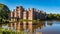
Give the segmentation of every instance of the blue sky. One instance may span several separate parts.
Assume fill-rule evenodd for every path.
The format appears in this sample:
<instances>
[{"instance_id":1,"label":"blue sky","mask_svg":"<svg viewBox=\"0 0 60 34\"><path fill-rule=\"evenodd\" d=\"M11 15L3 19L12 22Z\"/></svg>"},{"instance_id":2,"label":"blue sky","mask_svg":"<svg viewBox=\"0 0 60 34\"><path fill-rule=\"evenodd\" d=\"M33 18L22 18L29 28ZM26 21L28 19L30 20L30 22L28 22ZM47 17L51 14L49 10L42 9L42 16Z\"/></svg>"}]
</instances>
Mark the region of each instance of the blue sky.
<instances>
[{"instance_id":1,"label":"blue sky","mask_svg":"<svg viewBox=\"0 0 60 34\"><path fill-rule=\"evenodd\" d=\"M2 3L8 6L10 10L12 10L16 8L16 6L23 6L25 9L30 8L35 8L41 10L42 10L47 13L59 13L60 15L60 0L0 0L0 3Z\"/></svg>"}]
</instances>

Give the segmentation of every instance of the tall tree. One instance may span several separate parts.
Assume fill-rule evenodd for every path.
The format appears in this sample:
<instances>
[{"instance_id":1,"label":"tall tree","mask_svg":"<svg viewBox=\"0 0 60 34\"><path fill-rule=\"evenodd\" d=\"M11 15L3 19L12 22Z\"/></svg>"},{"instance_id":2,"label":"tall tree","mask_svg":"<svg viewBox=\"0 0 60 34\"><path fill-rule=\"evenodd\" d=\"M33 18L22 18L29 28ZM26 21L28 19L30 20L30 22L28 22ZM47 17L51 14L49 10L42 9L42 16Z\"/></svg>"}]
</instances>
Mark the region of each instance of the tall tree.
<instances>
[{"instance_id":1,"label":"tall tree","mask_svg":"<svg viewBox=\"0 0 60 34\"><path fill-rule=\"evenodd\" d=\"M0 18L4 19L8 19L8 15L10 12L9 8L5 5L1 3L0 4Z\"/></svg>"}]
</instances>

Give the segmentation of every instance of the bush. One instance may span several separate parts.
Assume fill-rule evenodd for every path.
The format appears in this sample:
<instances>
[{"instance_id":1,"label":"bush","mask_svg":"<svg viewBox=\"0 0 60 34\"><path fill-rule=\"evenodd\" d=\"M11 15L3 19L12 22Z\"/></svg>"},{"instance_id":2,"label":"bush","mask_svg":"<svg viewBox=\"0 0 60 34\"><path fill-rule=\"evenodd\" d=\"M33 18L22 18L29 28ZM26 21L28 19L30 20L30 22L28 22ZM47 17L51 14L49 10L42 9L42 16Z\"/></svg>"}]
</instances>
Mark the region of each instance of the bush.
<instances>
[{"instance_id":1,"label":"bush","mask_svg":"<svg viewBox=\"0 0 60 34\"><path fill-rule=\"evenodd\" d=\"M10 29L6 29L0 28L0 34L27 34L23 31L19 31L21 32L14 31Z\"/></svg>"},{"instance_id":2,"label":"bush","mask_svg":"<svg viewBox=\"0 0 60 34\"><path fill-rule=\"evenodd\" d=\"M9 20L5 20L4 23L9 23Z\"/></svg>"},{"instance_id":3,"label":"bush","mask_svg":"<svg viewBox=\"0 0 60 34\"><path fill-rule=\"evenodd\" d=\"M0 18L0 22L2 22L2 18Z\"/></svg>"}]
</instances>

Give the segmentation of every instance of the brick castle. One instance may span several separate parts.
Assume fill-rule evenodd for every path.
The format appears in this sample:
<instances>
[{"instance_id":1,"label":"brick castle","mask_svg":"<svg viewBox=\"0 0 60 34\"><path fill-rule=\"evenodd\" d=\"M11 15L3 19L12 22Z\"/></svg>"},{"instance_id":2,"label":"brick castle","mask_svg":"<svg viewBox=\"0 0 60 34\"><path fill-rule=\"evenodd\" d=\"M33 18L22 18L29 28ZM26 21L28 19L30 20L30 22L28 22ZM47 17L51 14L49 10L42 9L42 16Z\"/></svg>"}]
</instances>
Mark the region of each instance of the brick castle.
<instances>
[{"instance_id":1,"label":"brick castle","mask_svg":"<svg viewBox=\"0 0 60 34\"><path fill-rule=\"evenodd\" d=\"M23 7L24 6L17 6L15 10L14 8L13 12L12 10L10 14L11 21L17 21L17 17L19 19L25 19L32 20L43 19L41 20L46 19L46 12L44 12L40 10L36 10L35 8L30 8L32 9L28 8L26 11Z\"/></svg>"}]
</instances>

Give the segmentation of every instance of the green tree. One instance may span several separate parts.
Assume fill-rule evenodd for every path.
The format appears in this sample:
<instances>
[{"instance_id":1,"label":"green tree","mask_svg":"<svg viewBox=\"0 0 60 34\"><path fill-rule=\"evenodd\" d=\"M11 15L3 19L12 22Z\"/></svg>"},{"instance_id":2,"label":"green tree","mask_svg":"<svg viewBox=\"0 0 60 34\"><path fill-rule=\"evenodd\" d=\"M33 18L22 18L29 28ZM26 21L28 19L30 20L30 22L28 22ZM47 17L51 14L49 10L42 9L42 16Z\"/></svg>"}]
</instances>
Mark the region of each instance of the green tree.
<instances>
[{"instance_id":1,"label":"green tree","mask_svg":"<svg viewBox=\"0 0 60 34\"><path fill-rule=\"evenodd\" d=\"M8 19L8 15L10 12L9 8L5 5L1 3L0 4L0 18L4 19Z\"/></svg>"}]
</instances>

